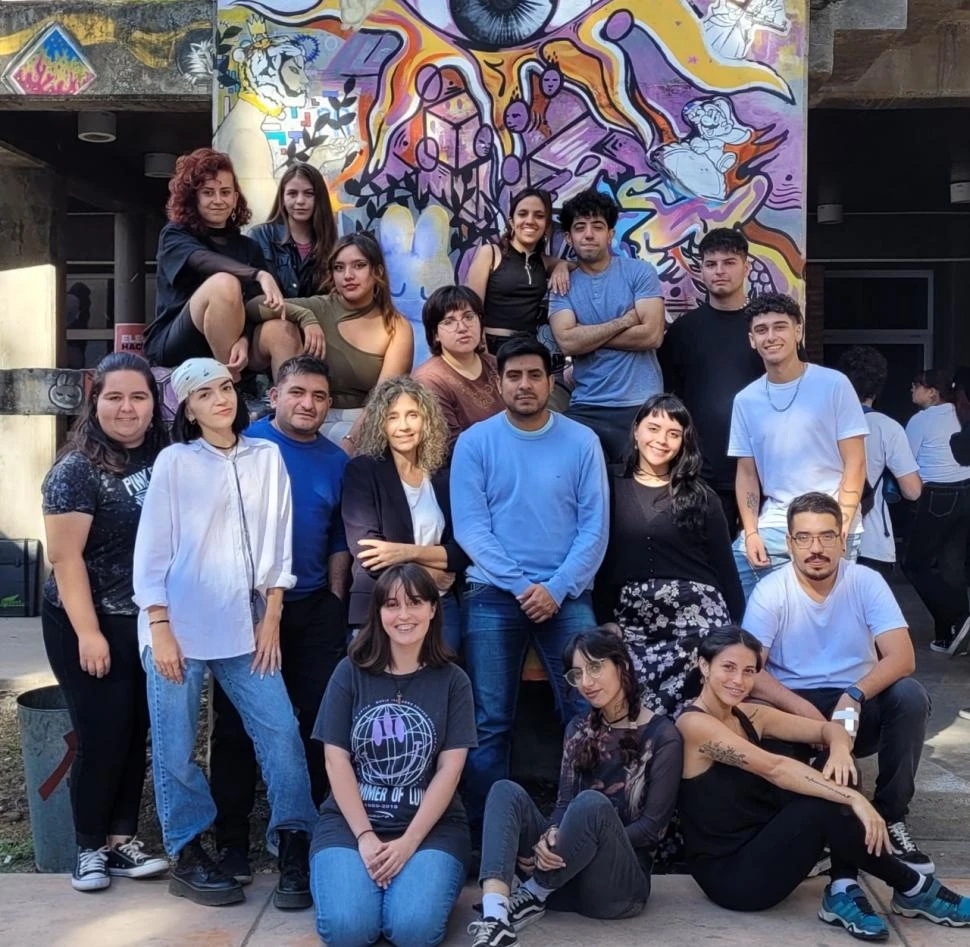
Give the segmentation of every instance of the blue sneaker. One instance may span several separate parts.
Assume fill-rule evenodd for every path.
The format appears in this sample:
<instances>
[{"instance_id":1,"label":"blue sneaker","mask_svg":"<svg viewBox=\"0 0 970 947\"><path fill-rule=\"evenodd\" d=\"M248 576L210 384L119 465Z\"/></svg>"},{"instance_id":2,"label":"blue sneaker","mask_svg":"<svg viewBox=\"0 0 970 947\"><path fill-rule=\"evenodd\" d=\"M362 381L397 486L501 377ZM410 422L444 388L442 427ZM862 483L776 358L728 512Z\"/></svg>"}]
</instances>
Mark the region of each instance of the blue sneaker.
<instances>
[{"instance_id":1,"label":"blue sneaker","mask_svg":"<svg viewBox=\"0 0 970 947\"><path fill-rule=\"evenodd\" d=\"M889 929L881 917L876 913L860 887L852 883L845 893L833 894L830 885L826 886L818 913L819 919L829 924L843 926L852 936L862 940L873 941L883 941L889 938Z\"/></svg>"},{"instance_id":2,"label":"blue sneaker","mask_svg":"<svg viewBox=\"0 0 970 947\"><path fill-rule=\"evenodd\" d=\"M921 917L935 923L952 927L961 927L970 926L970 898L961 896L945 887L937 879L932 879L931 885L926 891L911 897L895 891L891 901L891 907L894 913L907 917Z\"/></svg>"}]
</instances>

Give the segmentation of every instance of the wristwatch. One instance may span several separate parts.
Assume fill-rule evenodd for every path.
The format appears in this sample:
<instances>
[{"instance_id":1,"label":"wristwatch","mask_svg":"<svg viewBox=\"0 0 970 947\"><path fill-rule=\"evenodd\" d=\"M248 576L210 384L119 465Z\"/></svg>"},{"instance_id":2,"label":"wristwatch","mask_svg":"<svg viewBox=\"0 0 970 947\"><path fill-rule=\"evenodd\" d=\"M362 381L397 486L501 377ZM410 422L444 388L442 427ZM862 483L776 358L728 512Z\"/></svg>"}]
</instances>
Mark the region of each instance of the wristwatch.
<instances>
[{"instance_id":1,"label":"wristwatch","mask_svg":"<svg viewBox=\"0 0 970 947\"><path fill-rule=\"evenodd\" d=\"M852 685L844 689L844 693L846 694L861 706L865 703L866 699L865 695L861 689L856 685Z\"/></svg>"}]
</instances>

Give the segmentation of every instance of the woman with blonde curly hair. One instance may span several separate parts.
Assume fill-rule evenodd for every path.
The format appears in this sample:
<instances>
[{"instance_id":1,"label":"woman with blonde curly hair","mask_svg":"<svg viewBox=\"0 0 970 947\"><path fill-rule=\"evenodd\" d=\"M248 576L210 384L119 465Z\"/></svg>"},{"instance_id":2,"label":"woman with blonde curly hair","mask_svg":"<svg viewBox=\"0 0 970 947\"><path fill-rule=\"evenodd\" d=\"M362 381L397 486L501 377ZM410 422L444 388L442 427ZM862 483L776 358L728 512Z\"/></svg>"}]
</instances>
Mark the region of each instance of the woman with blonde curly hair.
<instances>
[{"instance_id":1,"label":"woman with blonde curly hair","mask_svg":"<svg viewBox=\"0 0 970 947\"><path fill-rule=\"evenodd\" d=\"M387 379L374 390L361 419L357 441L357 454L346 467L343 486L342 513L349 546L354 558L348 622L354 627L364 622L375 581L386 568L410 561L424 567L431 575L441 595L447 645L457 652L461 642L459 611L454 595L455 579L467 560L453 536L447 458L447 429L436 397L425 387L408 376Z\"/></svg>"},{"instance_id":2,"label":"woman with blonde curly hair","mask_svg":"<svg viewBox=\"0 0 970 947\"><path fill-rule=\"evenodd\" d=\"M226 365L237 382L244 368L259 372L271 367L274 377L279 364L300 351L301 343L298 327L284 320L246 324L245 301L261 295L267 311L278 317L283 311L283 295L257 243L240 232L251 215L228 156L211 148L201 148L178 158L166 208L168 222L161 231L157 253L156 314L145 334L145 355L155 364L172 368L193 357L212 357Z\"/></svg>"}]
</instances>

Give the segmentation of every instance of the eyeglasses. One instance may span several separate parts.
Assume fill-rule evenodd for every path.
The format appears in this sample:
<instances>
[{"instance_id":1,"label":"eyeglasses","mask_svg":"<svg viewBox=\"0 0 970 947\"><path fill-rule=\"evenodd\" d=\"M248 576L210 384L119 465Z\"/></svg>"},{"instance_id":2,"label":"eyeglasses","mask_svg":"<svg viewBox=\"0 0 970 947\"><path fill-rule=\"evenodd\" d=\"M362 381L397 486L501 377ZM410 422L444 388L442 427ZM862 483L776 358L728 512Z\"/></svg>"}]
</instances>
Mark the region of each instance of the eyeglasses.
<instances>
[{"instance_id":1,"label":"eyeglasses","mask_svg":"<svg viewBox=\"0 0 970 947\"><path fill-rule=\"evenodd\" d=\"M470 310L462 312L459 316L450 315L440 321L439 327L444 327L450 330L455 330L460 323L466 326L471 326L475 324L479 318L478 314Z\"/></svg>"},{"instance_id":2,"label":"eyeglasses","mask_svg":"<svg viewBox=\"0 0 970 947\"><path fill-rule=\"evenodd\" d=\"M587 663L584 668L573 668L566 672L563 676L567 683L574 687L580 687L585 673L592 679L597 679L603 671L605 662L602 660L592 660Z\"/></svg>"},{"instance_id":3,"label":"eyeglasses","mask_svg":"<svg viewBox=\"0 0 970 947\"><path fill-rule=\"evenodd\" d=\"M817 538L823 548L831 548L841 541L841 535L834 531L827 531L817 534L802 532L796 533L791 537L795 546L801 549L809 549L813 543Z\"/></svg>"}]
</instances>

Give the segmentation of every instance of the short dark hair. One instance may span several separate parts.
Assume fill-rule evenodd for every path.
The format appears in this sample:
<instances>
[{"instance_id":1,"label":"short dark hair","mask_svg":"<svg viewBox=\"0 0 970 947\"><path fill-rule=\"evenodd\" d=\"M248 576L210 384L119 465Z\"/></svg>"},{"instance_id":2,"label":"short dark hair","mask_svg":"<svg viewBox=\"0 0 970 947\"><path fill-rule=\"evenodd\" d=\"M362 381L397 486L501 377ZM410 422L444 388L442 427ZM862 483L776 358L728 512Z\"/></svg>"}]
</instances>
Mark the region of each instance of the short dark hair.
<instances>
[{"instance_id":1,"label":"short dark hair","mask_svg":"<svg viewBox=\"0 0 970 947\"><path fill-rule=\"evenodd\" d=\"M619 206L612 198L594 189L590 188L579 193L563 204L560 215L560 224L563 231L568 232L577 218L603 218L611 230L615 228L619 214Z\"/></svg>"},{"instance_id":2,"label":"short dark hair","mask_svg":"<svg viewBox=\"0 0 970 947\"><path fill-rule=\"evenodd\" d=\"M780 293L769 293L756 296L749 302L745 309L747 324L749 329L756 317L770 313L778 313L788 316L796 324L800 326L803 322L803 316L799 304L790 296Z\"/></svg>"},{"instance_id":3,"label":"short dark hair","mask_svg":"<svg viewBox=\"0 0 970 947\"><path fill-rule=\"evenodd\" d=\"M287 378L296 375L318 375L330 381L330 368L324 359L305 354L300 354L284 361L279 367L275 381L275 387L279 388Z\"/></svg>"},{"instance_id":4,"label":"short dark hair","mask_svg":"<svg viewBox=\"0 0 970 947\"><path fill-rule=\"evenodd\" d=\"M843 517L841 508L836 500L828 494L816 491L800 495L792 500L787 510L787 528L790 535L795 517L800 514L805 513L824 515L831 515L836 519L838 527L841 531L843 521Z\"/></svg>"},{"instance_id":5,"label":"short dark hair","mask_svg":"<svg viewBox=\"0 0 970 947\"><path fill-rule=\"evenodd\" d=\"M429 348L433 355L440 355L442 350L441 345L436 336L441 321L450 313L465 307L469 308L478 316L480 323L480 331L484 337L484 327L485 315L482 300L476 292L468 287L456 285L447 285L436 289L426 301L422 310L422 319Z\"/></svg>"},{"instance_id":6,"label":"short dark hair","mask_svg":"<svg viewBox=\"0 0 970 947\"><path fill-rule=\"evenodd\" d=\"M500 346L496 354L499 376L503 376L506 363L512 358L531 355L537 356L541 359L547 376L552 375L552 358L548 348L535 338L526 336L514 337Z\"/></svg>"},{"instance_id":7,"label":"short dark hair","mask_svg":"<svg viewBox=\"0 0 970 947\"><path fill-rule=\"evenodd\" d=\"M755 656L756 668L759 672L763 668L762 649L761 643L753 634L734 624L719 627L703 638L698 645L698 659L702 658L709 663L728 648L737 645L741 645L748 649Z\"/></svg>"},{"instance_id":8,"label":"short dark hair","mask_svg":"<svg viewBox=\"0 0 970 947\"><path fill-rule=\"evenodd\" d=\"M853 346L842 354L839 360L838 367L850 380L860 400L875 399L881 394L887 377L888 365L886 358L876 349L870 346Z\"/></svg>"},{"instance_id":9,"label":"short dark hair","mask_svg":"<svg viewBox=\"0 0 970 947\"><path fill-rule=\"evenodd\" d=\"M420 664L430 667L443 667L455 657L444 642L443 631L444 620L440 594L434 581L424 568L414 563L409 562L388 567L377 579L370 600L367 619L349 646L348 655L353 664L370 673L379 674L389 665L391 656L390 641L381 619L381 610L395 584L400 582L409 598L434 603L436 608L419 655Z\"/></svg>"},{"instance_id":10,"label":"short dark hair","mask_svg":"<svg viewBox=\"0 0 970 947\"><path fill-rule=\"evenodd\" d=\"M733 253L746 258L749 252L749 243L741 232L733 228L722 228L714 228L704 236L698 246L699 258L703 261L706 255L716 252Z\"/></svg>"},{"instance_id":11,"label":"short dark hair","mask_svg":"<svg viewBox=\"0 0 970 947\"><path fill-rule=\"evenodd\" d=\"M179 404L174 416L171 433L173 442L178 443L188 443L202 436L201 426L195 421L189 421L186 415L187 405L187 398ZM249 411L244 399L236 387L237 405L236 413L232 425L232 433L238 437L248 426L250 422Z\"/></svg>"}]
</instances>

